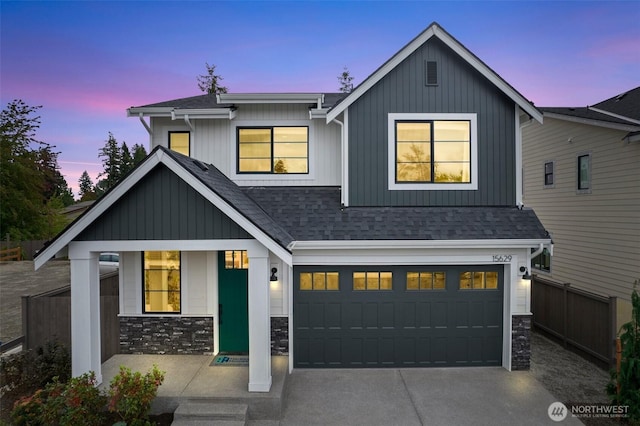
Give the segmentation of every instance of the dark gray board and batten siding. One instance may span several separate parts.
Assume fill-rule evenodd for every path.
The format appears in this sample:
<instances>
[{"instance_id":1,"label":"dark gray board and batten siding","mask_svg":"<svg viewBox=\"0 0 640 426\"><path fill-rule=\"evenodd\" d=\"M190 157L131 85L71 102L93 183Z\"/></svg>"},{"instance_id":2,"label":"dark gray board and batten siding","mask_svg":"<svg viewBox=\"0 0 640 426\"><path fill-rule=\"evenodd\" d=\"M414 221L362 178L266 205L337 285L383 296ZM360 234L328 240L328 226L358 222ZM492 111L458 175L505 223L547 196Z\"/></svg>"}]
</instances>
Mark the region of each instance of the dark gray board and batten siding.
<instances>
[{"instance_id":1,"label":"dark gray board and batten siding","mask_svg":"<svg viewBox=\"0 0 640 426\"><path fill-rule=\"evenodd\" d=\"M515 206L515 103L440 40L433 37L390 72L349 107L349 201L352 206ZM478 190L471 191L388 190L387 159L388 113L421 113L477 113L478 139ZM438 69L438 85L425 85L425 65L427 61L436 61Z\"/></svg>"},{"instance_id":2,"label":"dark gray board and batten siding","mask_svg":"<svg viewBox=\"0 0 640 426\"><path fill-rule=\"evenodd\" d=\"M252 239L250 235L221 211L165 166L159 165L105 212L75 239L81 241L106 240L187 240L210 239Z\"/></svg>"}]
</instances>

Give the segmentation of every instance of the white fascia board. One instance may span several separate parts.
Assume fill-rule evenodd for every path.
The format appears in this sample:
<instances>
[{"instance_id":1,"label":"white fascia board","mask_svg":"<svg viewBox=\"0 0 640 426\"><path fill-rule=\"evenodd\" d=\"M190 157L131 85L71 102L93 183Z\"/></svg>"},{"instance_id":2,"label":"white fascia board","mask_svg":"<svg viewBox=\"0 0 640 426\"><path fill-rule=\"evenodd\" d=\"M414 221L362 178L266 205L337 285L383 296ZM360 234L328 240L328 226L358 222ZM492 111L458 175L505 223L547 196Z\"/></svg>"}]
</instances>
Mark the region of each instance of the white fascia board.
<instances>
[{"instance_id":1,"label":"white fascia board","mask_svg":"<svg viewBox=\"0 0 640 426\"><path fill-rule=\"evenodd\" d=\"M34 265L36 271L57 253L64 248L87 227L103 214L108 208L127 192L143 177L157 165L162 160L163 152L159 150L153 155L148 156L138 167L119 184L97 201L96 204L75 222L61 235L50 245L43 250L34 260Z\"/></svg>"},{"instance_id":2,"label":"white fascia board","mask_svg":"<svg viewBox=\"0 0 640 426\"><path fill-rule=\"evenodd\" d=\"M310 109L309 112L310 119L321 119L326 118L327 113L329 109L327 108L317 108L315 109Z\"/></svg>"},{"instance_id":3,"label":"white fascia board","mask_svg":"<svg viewBox=\"0 0 640 426\"><path fill-rule=\"evenodd\" d=\"M127 109L127 117L139 117L141 113L143 116L156 117L171 117L172 111L175 109L172 107L131 107Z\"/></svg>"},{"instance_id":4,"label":"white fascia board","mask_svg":"<svg viewBox=\"0 0 640 426\"><path fill-rule=\"evenodd\" d=\"M551 244L551 238L547 239L508 239L462 240L356 240L334 241L321 240L319 241L295 241L288 246L291 251L300 250L333 250L356 249L387 249L391 250L396 249L415 249L436 248L443 249L447 248L456 249L485 248L536 248L543 244Z\"/></svg>"},{"instance_id":5,"label":"white fascia board","mask_svg":"<svg viewBox=\"0 0 640 426\"><path fill-rule=\"evenodd\" d=\"M279 103L294 104L299 103L303 104L310 103L317 103L321 104L325 94L319 93L226 93L224 94L218 94L217 99L218 103L249 104L270 104Z\"/></svg>"},{"instance_id":6,"label":"white fascia board","mask_svg":"<svg viewBox=\"0 0 640 426\"><path fill-rule=\"evenodd\" d=\"M616 114L612 112L592 107L586 107L590 110L606 115L623 120L625 120L633 123L640 124L640 120L636 120L622 115Z\"/></svg>"},{"instance_id":7,"label":"white fascia board","mask_svg":"<svg viewBox=\"0 0 640 426\"><path fill-rule=\"evenodd\" d=\"M623 124L584 118L572 116L551 112L548 112L544 111L544 117L554 119L565 121L572 122L617 130L631 132L640 130L640 126L635 126L631 124L627 125Z\"/></svg>"},{"instance_id":8,"label":"white fascia board","mask_svg":"<svg viewBox=\"0 0 640 426\"><path fill-rule=\"evenodd\" d=\"M187 118L191 119L234 119L236 114L232 108L204 108L202 109L175 109L171 111L171 118L174 120Z\"/></svg>"},{"instance_id":9,"label":"white fascia board","mask_svg":"<svg viewBox=\"0 0 640 426\"><path fill-rule=\"evenodd\" d=\"M327 122L331 121L372 87L392 70L433 36L437 37L464 59L468 63L477 70L521 107L528 114L542 124L543 114L472 53L437 25L433 24L397 53L362 83L346 98L327 114Z\"/></svg>"}]
</instances>

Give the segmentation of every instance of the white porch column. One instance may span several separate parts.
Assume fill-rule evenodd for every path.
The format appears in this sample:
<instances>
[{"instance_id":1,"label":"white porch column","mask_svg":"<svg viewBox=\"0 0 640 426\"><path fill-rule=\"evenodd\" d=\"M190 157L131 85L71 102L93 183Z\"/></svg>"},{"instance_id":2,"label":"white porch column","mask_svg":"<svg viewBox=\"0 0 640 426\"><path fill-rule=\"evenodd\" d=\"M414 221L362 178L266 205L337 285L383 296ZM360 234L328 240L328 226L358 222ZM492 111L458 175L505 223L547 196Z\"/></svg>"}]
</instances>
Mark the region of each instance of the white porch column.
<instances>
[{"instance_id":1,"label":"white porch column","mask_svg":"<svg viewBox=\"0 0 640 426\"><path fill-rule=\"evenodd\" d=\"M100 298L100 289L98 253L84 250L74 249L74 243L70 243L69 248L71 289L71 337L72 373L74 377L91 371L95 373L98 383L102 383L101 362Z\"/></svg>"},{"instance_id":2,"label":"white porch column","mask_svg":"<svg viewBox=\"0 0 640 426\"><path fill-rule=\"evenodd\" d=\"M248 309L249 331L249 381L248 388L249 392L269 392L272 383L271 368L270 325L269 266L268 250L262 246L248 249L249 266L248 275Z\"/></svg>"}]
</instances>

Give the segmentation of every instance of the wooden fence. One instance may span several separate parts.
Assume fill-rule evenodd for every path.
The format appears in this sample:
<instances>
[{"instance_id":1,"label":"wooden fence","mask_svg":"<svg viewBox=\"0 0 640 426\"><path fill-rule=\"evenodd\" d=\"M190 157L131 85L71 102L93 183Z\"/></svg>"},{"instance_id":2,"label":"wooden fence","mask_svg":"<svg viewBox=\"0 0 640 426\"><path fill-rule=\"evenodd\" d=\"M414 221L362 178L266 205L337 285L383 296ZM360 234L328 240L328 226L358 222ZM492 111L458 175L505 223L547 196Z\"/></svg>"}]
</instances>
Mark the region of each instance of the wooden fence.
<instances>
[{"instance_id":1,"label":"wooden fence","mask_svg":"<svg viewBox=\"0 0 640 426\"><path fill-rule=\"evenodd\" d=\"M531 307L534 327L538 328L561 340L565 347L572 347L593 357L607 367L615 366L616 310L616 297L606 297L571 287L570 283L559 283L534 276L532 283L532 292Z\"/></svg>"},{"instance_id":2,"label":"wooden fence","mask_svg":"<svg viewBox=\"0 0 640 426\"><path fill-rule=\"evenodd\" d=\"M70 285L58 289L32 296L22 296L23 350L32 349L45 345L47 341L54 339L71 349L71 294ZM100 286L101 342L101 358L103 363L119 351L119 322L118 318L119 306L118 272L101 277Z\"/></svg>"},{"instance_id":3,"label":"wooden fence","mask_svg":"<svg viewBox=\"0 0 640 426\"><path fill-rule=\"evenodd\" d=\"M0 250L3 250L11 248L16 249L21 247L22 260L32 260L36 252L44 247L46 240L15 241L0 241Z\"/></svg>"},{"instance_id":4,"label":"wooden fence","mask_svg":"<svg viewBox=\"0 0 640 426\"><path fill-rule=\"evenodd\" d=\"M0 261L18 261L22 260L22 251L21 247L17 247L13 248L0 250Z\"/></svg>"}]
</instances>

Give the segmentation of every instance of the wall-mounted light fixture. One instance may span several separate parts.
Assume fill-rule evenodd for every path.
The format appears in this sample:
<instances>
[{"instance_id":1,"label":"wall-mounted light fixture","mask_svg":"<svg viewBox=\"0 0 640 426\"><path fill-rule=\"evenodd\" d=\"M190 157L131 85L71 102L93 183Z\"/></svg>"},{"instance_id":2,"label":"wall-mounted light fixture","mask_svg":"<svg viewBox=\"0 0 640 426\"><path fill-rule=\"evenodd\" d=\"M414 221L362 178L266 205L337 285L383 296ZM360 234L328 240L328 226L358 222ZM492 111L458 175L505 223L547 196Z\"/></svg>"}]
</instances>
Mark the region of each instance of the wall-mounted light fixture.
<instances>
[{"instance_id":1,"label":"wall-mounted light fixture","mask_svg":"<svg viewBox=\"0 0 640 426\"><path fill-rule=\"evenodd\" d=\"M520 267L520 272L523 273L522 278L524 280L531 280L532 277L531 276L527 268L523 266Z\"/></svg>"},{"instance_id":2,"label":"wall-mounted light fixture","mask_svg":"<svg viewBox=\"0 0 640 426\"><path fill-rule=\"evenodd\" d=\"M278 281L277 273L277 269L276 267L272 267L271 269L271 273L270 280L271 282Z\"/></svg>"}]
</instances>

